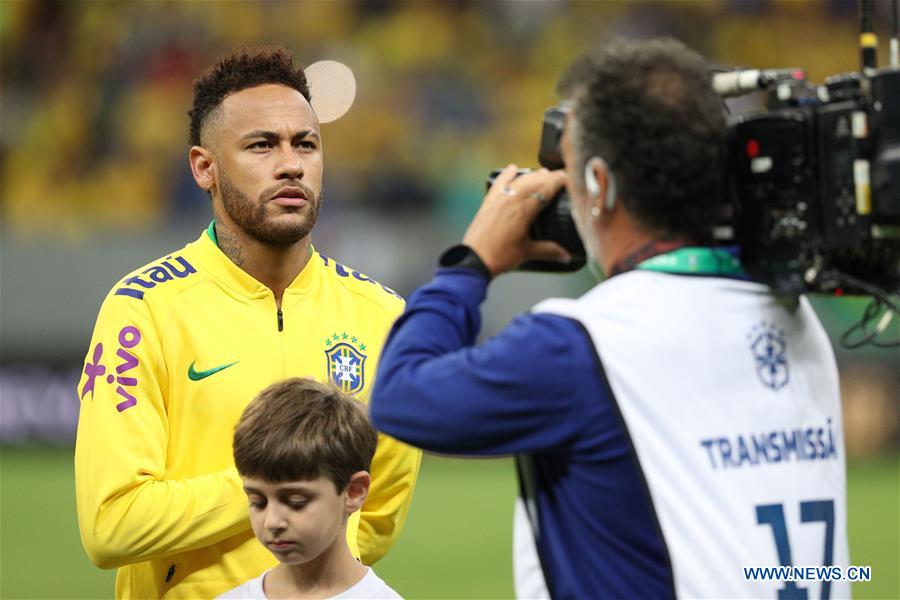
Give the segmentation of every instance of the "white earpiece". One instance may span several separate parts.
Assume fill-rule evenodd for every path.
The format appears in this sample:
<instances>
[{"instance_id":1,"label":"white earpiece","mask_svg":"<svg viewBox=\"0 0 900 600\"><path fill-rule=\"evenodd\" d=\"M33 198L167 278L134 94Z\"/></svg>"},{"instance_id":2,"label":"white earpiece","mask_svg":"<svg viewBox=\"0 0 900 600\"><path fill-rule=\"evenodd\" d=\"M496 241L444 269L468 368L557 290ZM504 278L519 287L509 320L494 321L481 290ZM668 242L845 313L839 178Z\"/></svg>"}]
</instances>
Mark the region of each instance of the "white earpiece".
<instances>
[{"instance_id":1,"label":"white earpiece","mask_svg":"<svg viewBox=\"0 0 900 600\"><path fill-rule=\"evenodd\" d=\"M608 210L613 210L616 200L616 186L614 177L606 162L601 158L596 156L588 160L585 166L585 186L591 198L596 198L600 192L600 187L594 171L596 165L601 165L604 169L606 173L607 185L604 207Z\"/></svg>"},{"instance_id":2,"label":"white earpiece","mask_svg":"<svg viewBox=\"0 0 900 600\"><path fill-rule=\"evenodd\" d=\"M594 165L597 158L593 158L586 163L584 175L585 179L585 186L591 198L596 198L599 194L599 185L594 170Z\"/></svg>"}]
</instances>

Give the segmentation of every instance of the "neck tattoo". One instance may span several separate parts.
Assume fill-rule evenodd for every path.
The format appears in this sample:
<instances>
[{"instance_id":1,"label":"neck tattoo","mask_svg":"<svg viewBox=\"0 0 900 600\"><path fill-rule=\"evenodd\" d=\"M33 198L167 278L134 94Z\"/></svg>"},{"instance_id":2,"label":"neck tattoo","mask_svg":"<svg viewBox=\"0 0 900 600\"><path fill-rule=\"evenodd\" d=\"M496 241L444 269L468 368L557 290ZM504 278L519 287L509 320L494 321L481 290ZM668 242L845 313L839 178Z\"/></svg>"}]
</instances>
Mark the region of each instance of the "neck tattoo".
<instances>
[{"instance_id":1,"label":"neck tattoo","mask_svg":"<svg viewBox=\"0 0 900 600\"><path fill-rule=\"evenodd\" d=\"M226 228L222 227L220 223L216 223L216 231L219 248L233 263L240 267L244 262L242 255L242 248L239 239L230 233Z\"/></svg>"}]
</instances>

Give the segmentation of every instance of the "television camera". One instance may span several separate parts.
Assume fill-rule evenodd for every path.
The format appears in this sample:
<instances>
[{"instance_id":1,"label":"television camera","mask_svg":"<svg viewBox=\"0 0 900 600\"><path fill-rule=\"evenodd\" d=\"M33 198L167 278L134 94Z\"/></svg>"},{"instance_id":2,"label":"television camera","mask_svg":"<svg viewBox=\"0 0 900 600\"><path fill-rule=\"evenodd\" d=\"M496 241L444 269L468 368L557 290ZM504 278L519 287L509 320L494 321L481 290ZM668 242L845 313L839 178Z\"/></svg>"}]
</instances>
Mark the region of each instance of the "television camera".
<instances>
[{"instance_id":1,"label":"television camera","mask_svg":"<svg viewBox=\"0 0 900 600\"><path fill-rule=\"evenodd\" d=\"M882 342L878 338L894 316L900 316L896 294L900 291L900 61L898 57L898 0L892 1L891 67L876 68L877 38L873 30L871 0L859 1L861 72L829 76L823 85L811 84L802 69L742 70L712 73L712 86L723 98L758 92L766 94L766 110L729 117L721 217L711 225L711 237L717 244L739 246L742 264L750 278L769 285L777 294L792 296L807 293L873 296L859 323L846 332L841 341L845 347L900 345L900 341ZM576 271L585 264L585 252L569 213L570 200L563 189L531 224L531 237L559 242L574 258L568 265L532 260L519 268L534 271ZM559 149L566 109L554 106L545 111L538 160L547 169L564 168ZM489 186L500 170L494 170L488 179Z\"/></svg>"}]
</instances>

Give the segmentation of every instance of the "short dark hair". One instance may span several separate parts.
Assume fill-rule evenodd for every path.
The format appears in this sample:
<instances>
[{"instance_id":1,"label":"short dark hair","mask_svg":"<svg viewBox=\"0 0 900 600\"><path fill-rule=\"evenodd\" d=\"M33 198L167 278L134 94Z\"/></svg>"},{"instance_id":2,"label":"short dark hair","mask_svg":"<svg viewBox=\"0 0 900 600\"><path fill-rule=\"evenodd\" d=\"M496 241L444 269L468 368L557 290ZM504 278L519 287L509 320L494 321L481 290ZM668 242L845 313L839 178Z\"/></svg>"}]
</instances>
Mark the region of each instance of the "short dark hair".
<instances>
[{"instance_id":1,"label":"short dark hair","mask_svg":"<svg viewBox=\"0 0 900 600\"><path fill-rule=\"evenodd\" d=\"M573 122L572 141L578 161L577 172L581 173L590 157L601 156L614 174L621 201L640 224L669 235L686 235L699 241L705 238L715 217L721 194L726 128L722 101L711 87L709 66L702 57L674 39L660 38L647 41L616 40L599 50L576 59L560 80L559 93L573 101Z\"/></svg>"},{"instance_id":2,"label":"short dark hair","mask_svg":"<svg viewBox=\"0 0 900 600\"><path fill-rule=\"evenodd\" d=\"M284 85L298 91L310 102L311 97L306 77L303 68L294 66L291 52L280 46L265 46L253 48L244 49L222 58L194 82L194 99L192 109L188 112L190 119L190 145L201 145L201 132L210 115L229 94L248 88L271 83Z\"/></svg>"},{"instance_id":3,"label":"short dark hair","mask_svg":"<svg viewBox=\"0 0 900 600\"><path fill-rule=\"evenodd\" d=\"M233 450L236 467L241 476L257 478L273 483L309 480L324 476L332 480L339 494L346 488L353 473L370 469L378 438L361 403L331 386L306 378L292 378L269 386L247 405L235 429L233 441Z\"/></svg>"}]
</instances>

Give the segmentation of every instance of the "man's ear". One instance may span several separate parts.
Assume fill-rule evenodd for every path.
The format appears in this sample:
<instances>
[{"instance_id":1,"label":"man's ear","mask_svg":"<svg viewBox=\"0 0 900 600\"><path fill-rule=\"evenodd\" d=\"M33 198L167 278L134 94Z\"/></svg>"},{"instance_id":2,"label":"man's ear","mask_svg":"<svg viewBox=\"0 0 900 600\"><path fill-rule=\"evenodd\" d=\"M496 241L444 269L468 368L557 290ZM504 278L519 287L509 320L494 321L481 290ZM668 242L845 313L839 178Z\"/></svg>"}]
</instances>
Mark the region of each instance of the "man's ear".
<instances>
[{"instance_id":1,"label":"man's ear","mask_svg":"<svg viewBox=\"0 0 900 600\"><path fill-rule=\"evenodd\" d=\"M348 514L356 511L360 509L367 498L371 480L370 472L364 471L359 471L351 475L346 491L347 495L345 505Z\"/></svg>"},{"instance_id":2,"label":"man's ear","mask_svg":"<svg viewBox=\"0 0 900 600\"><path fill-rule=\"evenodd\" d=\"M601 191L601 187L605 188L605 193L603 209L610 212L615 207L617 196L617 189L614 176L607 163L600 157L594 156L588 160L585 166L585 185L591 198L595 199L599 198Z\"/></svg>"},{"instance_id":3,"label":"man's ear","mask_svg":"<svg viewBox=\"0 0 900 600\"><path fill-rule=\"evenodd\" d=\"M203 146L191 146L189 153L189 161L193 177L198 186L206 192L210 192L215 182L215 163L211 152Z\"/></svg>"}]
</instances>

